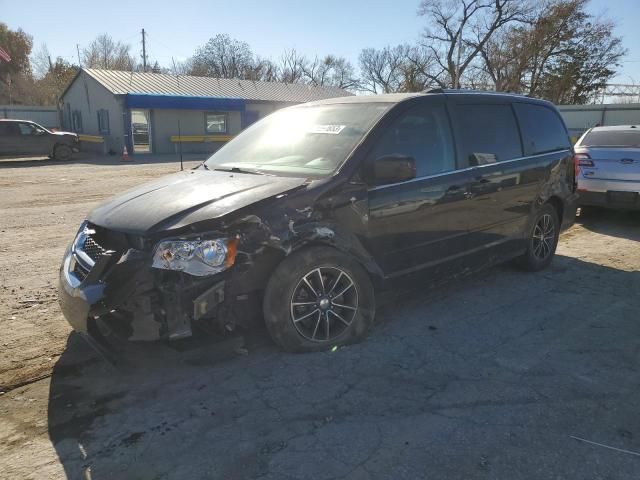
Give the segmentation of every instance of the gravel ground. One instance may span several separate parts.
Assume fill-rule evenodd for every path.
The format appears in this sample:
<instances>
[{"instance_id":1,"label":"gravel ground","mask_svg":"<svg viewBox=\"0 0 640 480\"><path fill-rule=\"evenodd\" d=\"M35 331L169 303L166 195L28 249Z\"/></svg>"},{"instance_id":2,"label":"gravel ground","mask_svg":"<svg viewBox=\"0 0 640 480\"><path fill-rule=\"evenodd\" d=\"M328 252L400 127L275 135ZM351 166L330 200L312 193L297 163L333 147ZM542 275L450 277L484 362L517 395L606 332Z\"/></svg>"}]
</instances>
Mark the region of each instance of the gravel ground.
<instances>
[{"instance_id":1,"label":"gravel ground","mask_svg":"<svg viewBox=\"0 0 640 480\"><path fill-rule=\"evenodd\" d=\"M57 308L55 286L58 266L64 250L87 211L107 196L178 168L174 157L157 162L139 157L135 163L123 165L116 160L84 158L67 164L41 160L0 162L0 391L0 478L115 478L328 479L339 478L634 479L640 476L640 419L638 415L640 343L640 215L592 210L562 236L556 259L547 271L529 275L504 265L434 289L418 285L399 287L382 296L376 327L365 342L332 352L304 355L282 354L260 330L250 336L130 347L116 369L101 361L69 328Z\"/></svg>"}]
</instances>

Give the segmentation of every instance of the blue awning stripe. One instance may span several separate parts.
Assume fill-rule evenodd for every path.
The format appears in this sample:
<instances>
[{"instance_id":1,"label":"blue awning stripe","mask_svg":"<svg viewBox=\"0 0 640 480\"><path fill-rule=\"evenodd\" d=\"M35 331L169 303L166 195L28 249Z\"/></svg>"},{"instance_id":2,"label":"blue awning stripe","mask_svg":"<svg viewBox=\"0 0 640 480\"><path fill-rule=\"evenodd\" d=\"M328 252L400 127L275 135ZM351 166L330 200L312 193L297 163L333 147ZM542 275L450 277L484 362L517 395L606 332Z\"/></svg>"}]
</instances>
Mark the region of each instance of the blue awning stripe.
<instances>
[{"instance_id":1,"label":"blue awning stripe","mask_svg":"<svg viewBox=\"0 0 640 480\"><path fill-rule=\"evenodd\" d=\"M222 111L244 111L246 106L246 101L241 98L208 97L175 95L165 94L134 94L130 93L126 95L127 108L179 109L199 110Z\"/></svg>"}]
</instances>

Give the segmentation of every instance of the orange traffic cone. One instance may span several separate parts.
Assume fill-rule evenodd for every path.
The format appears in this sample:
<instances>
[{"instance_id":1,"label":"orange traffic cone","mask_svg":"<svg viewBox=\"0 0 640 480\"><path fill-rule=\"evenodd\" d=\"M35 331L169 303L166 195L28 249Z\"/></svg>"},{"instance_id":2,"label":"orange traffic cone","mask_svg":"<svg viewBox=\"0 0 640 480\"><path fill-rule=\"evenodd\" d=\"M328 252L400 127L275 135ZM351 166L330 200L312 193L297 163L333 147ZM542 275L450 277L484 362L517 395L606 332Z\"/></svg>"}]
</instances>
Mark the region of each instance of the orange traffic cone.
<instances>
[{"instance_id":1,"label":"orange traffic cone","mask_svg":"<svg viewBox=\"0 0 640 480\"><path fill-rule=\"evenodd\" d=\"M123 154L121 160L121 161L126 162L126 161L130 161L128 151L126 145L125 145L123 149Z\"/></svg>"}]
</instances>

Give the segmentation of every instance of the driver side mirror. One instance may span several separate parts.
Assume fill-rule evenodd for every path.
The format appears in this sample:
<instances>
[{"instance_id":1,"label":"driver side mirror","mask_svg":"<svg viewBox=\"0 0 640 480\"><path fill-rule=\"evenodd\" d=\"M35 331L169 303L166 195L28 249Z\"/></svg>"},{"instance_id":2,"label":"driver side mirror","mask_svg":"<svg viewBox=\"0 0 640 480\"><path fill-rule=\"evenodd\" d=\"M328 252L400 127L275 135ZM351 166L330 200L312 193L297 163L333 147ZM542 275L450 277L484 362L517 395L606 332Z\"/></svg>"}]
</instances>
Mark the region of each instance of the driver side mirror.
<instances>
[{"instance_id":1,"label":"driver side mirror","mask_svg":"<svg viewBox=\"0 0 640 480\"><path fill-rule=\"evenodd\" d=\"M376 159L373 164L373 174L376 185L380 185L396 183L406 181L416 177L416 163L414 157L396 154L382 156Z\"/></svg>"}]
</instances>

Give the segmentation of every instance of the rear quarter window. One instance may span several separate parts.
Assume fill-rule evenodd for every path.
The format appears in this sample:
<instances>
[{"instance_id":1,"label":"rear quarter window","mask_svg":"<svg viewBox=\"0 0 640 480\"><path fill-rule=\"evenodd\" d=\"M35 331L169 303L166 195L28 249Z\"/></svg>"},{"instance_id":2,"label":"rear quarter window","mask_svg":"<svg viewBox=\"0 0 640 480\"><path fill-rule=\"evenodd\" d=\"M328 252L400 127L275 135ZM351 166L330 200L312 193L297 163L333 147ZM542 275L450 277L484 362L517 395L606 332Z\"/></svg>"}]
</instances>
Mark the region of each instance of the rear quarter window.
<instances>
[{"instance_id":1,"label":"rear quarter window","mask_svg":"<svg viewBox=\"0 0 640 480\"><path fill-rule=\"evenodd\" d=\"M465 161L471 166L495 163L514 159L522 156L520 137L511 106L504 104L461 104L456 106L456 113L459 135L462 140L462 154Z\"/></svg>"},{"instance_id":2,"label":"rear quarter window","mask_svg":"<svg viewBox=\"0 0 640 480\"><path fill-rule=\"evenodd\" d=\"M542 105L529 104L523 103L514 103L514 108L521 128L525 153L525 155L531 155L540 154L567 149L571 147L570 141L565 127L558 114L552 109Z\"/></svg>"}]
</instances>

